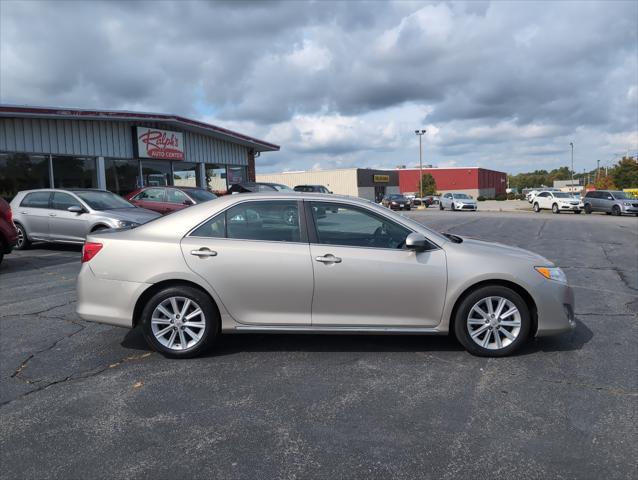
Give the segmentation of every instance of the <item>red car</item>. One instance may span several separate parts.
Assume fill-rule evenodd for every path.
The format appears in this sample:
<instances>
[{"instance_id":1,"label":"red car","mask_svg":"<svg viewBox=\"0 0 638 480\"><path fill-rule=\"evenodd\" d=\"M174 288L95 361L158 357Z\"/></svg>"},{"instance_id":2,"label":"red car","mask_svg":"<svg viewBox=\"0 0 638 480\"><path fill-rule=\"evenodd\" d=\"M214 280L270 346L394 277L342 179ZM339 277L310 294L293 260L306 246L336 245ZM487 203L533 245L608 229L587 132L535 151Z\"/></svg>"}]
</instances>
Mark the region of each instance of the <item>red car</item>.
<instances>
[{"instance_id":1,"label":"red car","mask_svg":"<svg viewBox=\"0 0 638 480\"><path fill-rule=\"evenodd\" d=\"M155 211L164 214L170 213L187 207L196 204L215 199L216 195L202 188L169 186L165 187L161 186L159 187L151 186L136 190L124 197L136 206Z\"/></svg>"},{"instance_id":2,"label":"red car","mask_svg":"<svg viewBox=\"0 0 638 480\"><path fill-rule=\"evenodd\" d=\"M10 253L17 242L18 233L13 223L12 212L10 206L4 199L0 198L0 262L1 264L4 254Z\"/></svg>"}]
</instances>

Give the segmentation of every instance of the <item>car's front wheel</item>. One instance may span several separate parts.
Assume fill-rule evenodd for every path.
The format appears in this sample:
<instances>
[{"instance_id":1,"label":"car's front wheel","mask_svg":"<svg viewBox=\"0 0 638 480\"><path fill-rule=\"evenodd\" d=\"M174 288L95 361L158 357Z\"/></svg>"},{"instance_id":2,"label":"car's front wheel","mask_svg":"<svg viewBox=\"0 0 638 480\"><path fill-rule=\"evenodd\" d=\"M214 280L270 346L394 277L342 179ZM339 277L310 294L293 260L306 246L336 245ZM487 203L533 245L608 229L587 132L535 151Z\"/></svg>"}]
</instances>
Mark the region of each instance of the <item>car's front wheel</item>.
<instances>
[{"instance_id":1,"label":"car's front wheel","mask_svg":"<svg viewBox=\"0 0 638 480\"><path fill-rule=\"evenodd\" d=\"M540 211L540 207L538 202L536 202L535 204L534 202L533 208L534 212L539 213Z\"/></svg>"},{"instance_id":2,"label":"car's front wheel","mask_svg":"<svg viewBox=\"0 0 638 480\"><path fill-rule=\"evenodd\" d=\"M592 209L590 204L585 204L584 209L586 214L590 214L592 213Z\"/></svg>"},{"instance_id":3,"label":"car's front wheel","mask_svg":"<svg viewBox=\"0 0 638 480\"><path fill-rule=\"evenodd\" d=\"M145 338L151 347L168 357L179 358L187 358L197 356L206 350L218 336L220 321L218 312L209 296L196 288L180 285L165 288L152 296L147 302L142 312L141 319Z\"/></svg>"},{"instance_id":4,"label":"car's front wheel","mask_svg":"<svg viewBox=\"0 0 638 480\"><path fill-rule=\"evenodd\" d=\"M621 211L619 206L615 205L614 205L612 209L612 214L615 216L619 216L621 215Z\"/></svg>"},{"instance_id":5,"label":"car's front wheel","mask_svg":"<svg viewBox=\"0 0 638 480\"><path fill-rule=\"evenodd\" d=\"M557 204L553 204L552 207L552 212L555 214L559 214L560 212L560 210Z\"/></svg>"},{"instance_id":6,"label":"car's front wheel","mask_svg":"<svg viewBox=\"0 0 638 480\"><path fill-rule=\"evenodd\" d=\"M473 355L497 357L509 355L515 351L525 342L528 337L531 326L531 318L528 306L520 295L511 289L503 286L494 285L482 287L474 291L465 297L457 309L454 321L454 333L462 345Z\"/></svg>"}]
</instances>

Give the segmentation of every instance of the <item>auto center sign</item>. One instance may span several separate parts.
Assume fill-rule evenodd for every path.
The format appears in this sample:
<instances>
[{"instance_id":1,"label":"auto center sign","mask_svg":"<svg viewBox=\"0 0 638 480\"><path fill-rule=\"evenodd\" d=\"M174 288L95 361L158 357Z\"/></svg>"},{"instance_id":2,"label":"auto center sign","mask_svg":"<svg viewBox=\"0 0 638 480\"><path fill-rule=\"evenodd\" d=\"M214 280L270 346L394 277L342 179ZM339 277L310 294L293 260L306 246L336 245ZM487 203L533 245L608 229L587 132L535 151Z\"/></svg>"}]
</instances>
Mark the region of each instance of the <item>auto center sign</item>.
<instances>
[{"instance_id":1,"label":"auto center sign","mask_svg":"<svg viewBox=\"0 0 638 480\"><path fill-rule=\"evenodd\" d=\"M137 141L137 153L140 158L164 159L169 160L185 160L183 134L180 132L167 131L153 128L143 127L136 127L135 130Z\"/></svg>"}]
</instances>

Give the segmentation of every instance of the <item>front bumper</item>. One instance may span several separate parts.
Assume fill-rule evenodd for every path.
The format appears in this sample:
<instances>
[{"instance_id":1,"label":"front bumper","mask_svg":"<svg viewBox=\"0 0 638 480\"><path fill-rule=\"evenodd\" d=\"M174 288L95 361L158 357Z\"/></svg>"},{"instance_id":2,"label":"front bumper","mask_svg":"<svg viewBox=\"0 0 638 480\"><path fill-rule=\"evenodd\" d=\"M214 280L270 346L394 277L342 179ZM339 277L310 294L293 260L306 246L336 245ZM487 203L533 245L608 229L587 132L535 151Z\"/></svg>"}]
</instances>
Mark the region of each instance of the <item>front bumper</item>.
<instances>
[{"instance_id":1,"label":"front bumper","mask_svg":"<svg viewBox=\"0 0 638 480\"><path fill-rule=\"evenodd\" d=\"M552 281L544 281L544 283L538 286L536 290L536 302L538 318L538 325L536 336L540 337L560 334L574 329L576 325L575 318L575 302L573 289L568 285Z\"/></svg>"},{"instance_id":2,"label":"front bumper","mask_svg":"<svg viewBox=\"0 0 638 480\"><path fill-rule=\"evenodd\" d=\"M409 210L411 209L410 205L405 205L402 207L399 205L390 205L390 209L393 210Z\"/></svg>"},{"instance_id":3,"label":"front bumper","mask_svg":"<svg viewBox=\"0 0 638 480\"><path fill-rule=\"evenodd\" d=\"M638 213L638 207L633 206L627 206L623 205L621 208L623 213L634 214Z\"/></svg>"},{"instance_id":4,"label":"front bumper","mask_svg":"<svg viewBox=\"0 0 638 480\"><path fill-rule=\"evenodd\" d=\"M559 208L561 209L559 210L572 211L577 211L581 209L581 207L580 205L560 204Z\"/></svg>"},{"instance_id":5,"label":"front bumper","mask_svg":"<svg viewBox=\"0 0 638 480\"><path fill-rule=\"evenodd\" d=\"M94 275L88 263L84 263L78 276L77 285L78 300L76 309L76 313L84 320L129 328L133 327L133 314L136 303L143 292L148 288L151 284L113 280L101 279Z\"/></svg>"}]
</instances>

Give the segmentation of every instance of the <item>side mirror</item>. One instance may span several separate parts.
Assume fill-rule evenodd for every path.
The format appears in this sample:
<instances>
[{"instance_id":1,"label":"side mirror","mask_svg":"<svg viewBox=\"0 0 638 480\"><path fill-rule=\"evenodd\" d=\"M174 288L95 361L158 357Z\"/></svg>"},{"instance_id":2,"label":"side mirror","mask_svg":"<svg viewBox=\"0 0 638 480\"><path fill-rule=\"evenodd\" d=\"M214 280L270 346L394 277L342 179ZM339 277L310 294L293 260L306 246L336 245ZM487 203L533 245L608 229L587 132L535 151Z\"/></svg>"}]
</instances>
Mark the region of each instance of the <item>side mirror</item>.
<instances>
[{"instance_id":1,"label":"side mirror","mask_svg":"<svg viewBox=\"0 0 638 480\"><path fill-rule=\"evenodd\" d=\"M193 201L189 199L185 199L183 202L183 204L188 206L193 205L194 205L194 202Z\"/></svg>"},{"instance_id":2,"label":"side mirror","mask_svg":"<svg viewBox=\"0 0 638 480\"><path fill-rule=\"evenodd\" d=\"M69 207L66 210L72 213L81 214L85 212L84 208L78 205L74 205Z\"/></svg>"},{"instance_id":3,"label":"side mirror","mask_svg":"<svg viewBox=\"0 0 638 480\"><path fill-rule=\"evenodd\" d=\"M613 200L613 197L611 196L607 196L608 201L609 200Z\"/></svg>"},{"instance_id":4,"label":"side mirror","mask_svg":"<svg viewBox=\"0 0 638 480\"><path fill-rule=\"evenodd\" d=\"M429 243L424 235L419 233L411 233L406 237L405 244L406 248L410 250L418 251L422 251L428 249Z\"/></svg>"}]
</instances>

